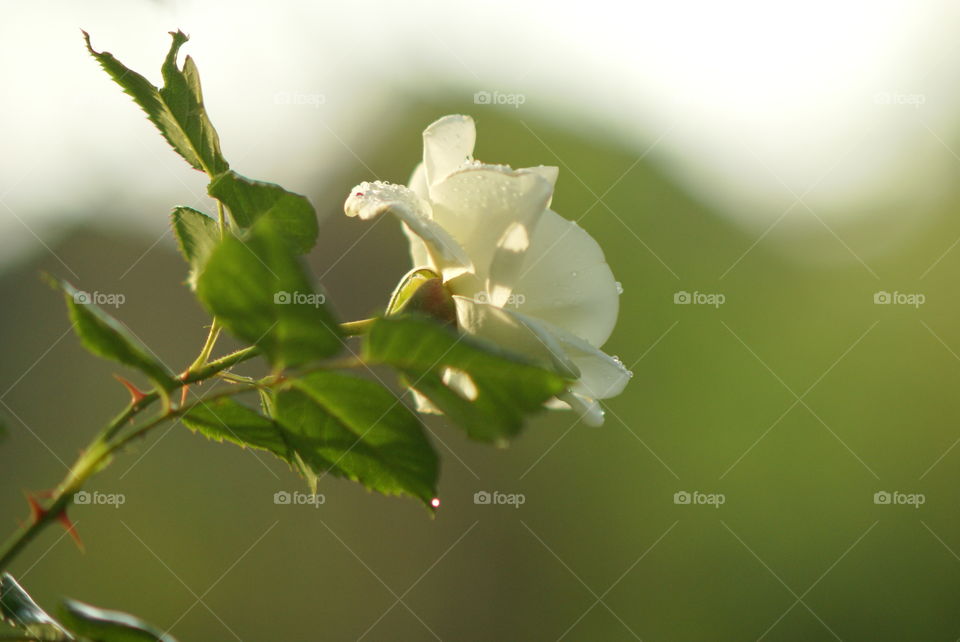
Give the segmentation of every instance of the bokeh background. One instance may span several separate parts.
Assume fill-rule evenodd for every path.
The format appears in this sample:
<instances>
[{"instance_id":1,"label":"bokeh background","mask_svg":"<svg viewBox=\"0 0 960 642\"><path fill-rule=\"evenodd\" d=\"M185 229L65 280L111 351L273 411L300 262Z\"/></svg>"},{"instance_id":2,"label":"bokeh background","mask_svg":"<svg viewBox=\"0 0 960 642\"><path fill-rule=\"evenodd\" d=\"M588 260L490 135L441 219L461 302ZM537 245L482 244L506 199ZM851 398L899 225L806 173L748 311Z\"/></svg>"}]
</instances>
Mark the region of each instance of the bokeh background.
<instances>
[{"instance_id":1,"label":"bokeh background","mask_svg":"<svg viewBox=\"0 0 960 642\"><path fill-rule=\"evenodd\" d=\"M960 75L960 12L952 2L618 3L130 2L3 4L0 31L0 408L8 427L0 448L0 520L10 532L27 514L23 492L53 487L90 435L126 401L111 366L83 352L72 335L59 297L37 278L45 270L90 291L124 295L116 315L177 371L190 362L203 341L205 316L182 283L186 271L165 224L172 205L210 208L202 177L188 168L84 52L79 30L157 83L170 29L183 28L203 77L206 101L230 162L239 172L308 194L321 214L321 240L308 260L343 319L376 313L410 262L396 221L365 223L342 216L342 201L354 183L375 178L404 183L419 158L421 129L445 113L470 113L479 126L478 159L562 168L553 207L597 237L622 287L620 323L606 347L636 373L625 393L608 402L606 425L588 429L563 413L542 415L505 451L474 444L442 420L427 421L442 460L441 507L434 520L414 502L371 495L353 484L325 478L322 507L274 505L275 492L304 490L302 481L278 462L171 427L115 461L89 488L126 497L124 505L73 508L87 552L53 529L35 542L10 569L39 602L52 607L61 595L139 614L182 640L956 640L960 633L960 304L956 285L960 270ZM520 508L473 504L481 490L524 494ZM675 503L682 492L723 496L722 506ZM723 296L719 306L674 303L682 292ZM922 505L875 503L883 492L922 499Z\"/></svg>"}]
</instances>

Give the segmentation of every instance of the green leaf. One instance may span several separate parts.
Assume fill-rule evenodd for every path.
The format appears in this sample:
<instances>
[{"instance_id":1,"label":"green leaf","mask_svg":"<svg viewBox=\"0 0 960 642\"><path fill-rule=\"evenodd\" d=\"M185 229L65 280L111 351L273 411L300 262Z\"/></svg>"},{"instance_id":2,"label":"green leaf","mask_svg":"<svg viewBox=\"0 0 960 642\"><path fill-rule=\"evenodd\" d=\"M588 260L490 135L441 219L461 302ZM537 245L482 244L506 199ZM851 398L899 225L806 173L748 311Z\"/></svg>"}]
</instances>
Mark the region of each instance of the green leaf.
<instances>
[{"instance_id":1,"label":"green leaf","mask_svg":"<svg viewBox=\"0 0 960 642\"><path fill-rule=\"evenodd\" d=\"M284 428L273 420L229 398L222 398L203 403L192 409L181 418L181 422L189 429L217 442L228 442L244 447L249 447L267 451L286 462L295 470L306 478L312 489L316 492L317 475L303 460L291 444ZM264 395L270 394L264 391Z\"/></svg>"},{"instance_id":2,"label":"green leaf","mask_svg":"<svg viewBox=\"0 0 960 642\"><path fill-rule=\"evenodd\" d=\"M61 619L72 632L94 642L177 642L172 636L165 634L160 630L136 617L126 613L98 608L75 600L64 599L60 611Z\"/></svg>"},{"instance_id":3,"label":"green leaf","mask_svg":"<svg viewBox=\"0 0 960 642\"><path fill-rule=\"evenodd\" d=\"M84 347L95 355L118 362L138 370L147 376L157 385L168 390L174 389L178 384L168 370L133 336L116 320L92 302L90 294L76 289L69 282L61 281L59 285L63 291L70 318L74 325L74 329Z\"/></svg>"},{"instance_id":4,"label":"green leaf","mask_svg":"<svg viewBox=\"0 0 960 642\"><path fill-rule=\"evenodd\" d=\"M342 348L339 327L326 308L324 295L314 292L302 265L277 228L279 224L271 218L261 218L244 238L228 237L212 252L198 280L197 295L206 307L236 336L258 346L276 367L295 366L334 355Z\"/></svg>"},{"instance_id":5,"label":"green leaf","mask_svg":"<svg viewBox=\"0 0 960 642\"><path fill-rule=\"evenodd\" d=\"M463 426L471 438L482 441L502 442L518 433L522 427L525 415L539 411L547 400L564 390L567 383L558 375L530 364L518 357L499 350L495 347L458 333L426 318L410 316L376 319L368 334L364 346L364 358L368 363L390 365L402 373L408 385L426 397L454 422ZM444 372L452 368L456 377L466 381L467 395L444 384Z\"/></svg>"},{"instance_id":6,"label":"green leaf","mask_svg":"<svg viewBox=\"0 0 960 642\"><path fill-rule=\"evenodd\" d=\"M192 59L187 56L181 69L177 67L177 56L180 48L189 38L181 32L171 32L172 40L171 47L161 69L164 82L163 88L158 89L143 76L127 68L108 52L97 52L91 46L89 34L83 32L87 48L102 67L140 106L172 147L194 168L205 172L212 177L230 168L221 153L218 136L204 108L198 72Z\"/></svg>"},{"instance_id":7,"label":"green leaf","mask_svg":"<svg viewBox=\"0 0 960 642\"><path fill-rule=\"evenodd\" d=\"M277 227L295 250L300 253L307 253L316 243L318 228L316 212L306 197L288 191L276 184L251 180L232 171L228 171L214 178L208 186L208 193L228 207L235 223L242 228L250 228L260 217L270 217L278 223Z\"/></svg>"},{"instance_id":8,"label":"green leaf","mask_svg":"<svg viewBox=\"0 0 960 642\"><path fill-rule=\"evenodd\" d=\"M218 442L228 441L237 445L265 450L290 463L293 459L293 449L287 440L281 427L272 420L229 398L221 398L202 403L194 408L182 417L181 422L190 429Z\"/></svg>"},{"instance_id":9,"label":"green leaf","mask_svg":"<svg viewBox=\"0 0 960 642\"><path fill-rule=\"evenodd\" d=\"M326 371L316 373L291 381L289 386L278 393L276 399L276 420L287 430L287 439L305 462L318 474L326 472L360 482L366 487L387 495L407 495L420 499L427 506L435 495L438 472L437 455L425 434L419 419L390 392L375 382Z\"/></svg>"},{"instance_id":10,"label":"green leaf","mask_svg":"<svg viewBox=\"0 0 960 642\"><path fill-rule=\"evenodd\" d=\"M437 456L425 435L420 421L390 392L374 382L324 370L291 381L277 393L274 403L275 419L270 419L230 399L218 399L192 409L181 420L187 427L212 439L269 451L303 474L314 487L317 477L327 474L348 478L384 495L405 495L420 499L426 506L435 495L438 472Z\"/></svg>"},{"instance_id":11,"label":"green leaf","mask_svg":"<svg viewBox=\"0 0 960 642\"><path fill-rule=\"evenodd\" d=\"M209 255L221 240L218 224L216 220L192 208L184 206L174 208L171 218L172 227L177 238L180 251L189 264L190 268L188 283L192 289L196 290L196 280Z\"/></svg>"},{"instance_id":12,"label":"green leaf","mask_svg":"<svg viewBox=\"0 0 960 642\"><path fill-rule=\"evenodd\" d=\"M9 573L4 573L0 579L0 614L5 622L25 632L29 635L45 642L56 642L74 639L28 595Z\"/></svg>"}]
</instances>

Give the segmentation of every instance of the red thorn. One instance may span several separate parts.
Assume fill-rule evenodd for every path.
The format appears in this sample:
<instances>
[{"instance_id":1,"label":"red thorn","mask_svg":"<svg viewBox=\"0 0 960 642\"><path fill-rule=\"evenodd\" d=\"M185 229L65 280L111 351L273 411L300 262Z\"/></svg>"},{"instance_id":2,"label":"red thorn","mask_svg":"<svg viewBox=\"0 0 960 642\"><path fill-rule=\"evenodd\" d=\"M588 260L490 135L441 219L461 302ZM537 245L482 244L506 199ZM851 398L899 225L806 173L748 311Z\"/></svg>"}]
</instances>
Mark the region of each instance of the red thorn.
<instances>
[{"instance_id":1,"label":"red thorn","mask_svg":"<svg viewBox=\"0 0 960 642\"><path fill-rule=\"evenodd\" d=\"M26 497L30 510L30 518L32 523L37 523L46 515L47 511L43 508L32 494L27 494Z\"/></svg>"},{"instance_id":2,"label":"red thorn","mask_svg":"<svg viewBox=\"0 0 960 642\"><path fill-rule=\"evenodd\" d=\"M81 551L85 550L83 543L76 529L75 525L68 516L65 509L61 509L56 519L64 528L71 537ZM35 524L49 514L49 510L42 507L33 494L27 493L26 496L31 514L31 524ZM51 495L53 491L42 491L38 494L45 495Z\"/></svg>"},{"instance_id":3,"label":"red thorn","mask_svg":"<svg viewBox=\"0 0 960 642\"><path fill-rule=\"evenodd\" d=\"M133 405L138 403L147 395L128 380L114 373L114 378L118 380L128 391L131 395Z\"/></svg>"},{"instance_id":4,"label":"red thorn","mask_svg":"<svg viewBox=\"0 0 960 642\"><path fill-rule=\"evenodd\" d=\"M189 387L192 384L186 383L181 387L180 406L182 407L185 405L187 398ZM182 381L186 380L190 373L189 369L179 374L177 378Z\"/></svg>"},{"instance_id":5,"label":"red thorn","mask_svg":"<svg viewBox=\"0 0 960 642\"><path fill-rule=\"evenodd\" d=\"M67 515L66 510L62 510L57 517L57 519L74 541L80 551L85 551L85 547L75 527L75 525Z\"/></svg>"}]
</instances>

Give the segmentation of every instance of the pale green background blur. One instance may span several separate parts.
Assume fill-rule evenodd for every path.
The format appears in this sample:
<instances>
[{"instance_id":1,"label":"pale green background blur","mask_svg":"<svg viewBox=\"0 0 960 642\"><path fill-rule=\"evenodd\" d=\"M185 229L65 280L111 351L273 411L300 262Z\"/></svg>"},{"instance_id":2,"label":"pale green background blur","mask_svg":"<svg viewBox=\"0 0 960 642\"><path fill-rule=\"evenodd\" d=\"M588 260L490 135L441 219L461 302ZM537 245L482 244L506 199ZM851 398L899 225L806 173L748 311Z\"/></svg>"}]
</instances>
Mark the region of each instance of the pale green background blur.
<instances>
[{"instance_id":1,"label":"pale green background blur","mask_svg":"<svg viewBox=\"0 0 960 642\"><path fill-rule=\"evenodd\" d=\"M97 476L89 490L125 494L123 507L79 506L71 510L88 549L82 554L55 528L35 542L10 569L39 602L52 607L61 594L138 614L187 642L218 640L667 640L956 640L960 635L960 449L960 302L957 297L960 250L949 251L960 233L954 164L947 166L943 195L886 217L864 216L818 223L816 213L796 206L777 225L752 229L733 225L703 198L690 196L639 148L577 121L559 128L531 109L480 105L458 91L429 103L398 93L391 119L369 129L369 147L355 156L344 152L336 170L310 196L322 216L321 239L309 262L343 320L375 314L410 263L397 222L365 223L342 216L341 201L355 183L375 177L403 183L419 157L421 129L443 113L471 113L479 128L478 159L515 165L560 164L554 209L579 223L599 241L623 289L619 325L606 347L636 373L623 395L610 401L603 428L572 425L569 414L544 414L506 451L472 443L441 419L427 421L442 460L441 505L435 520L412 501L382 498L338 479L322 481L323 507L274 505L273 493L306 489L294 473L266 457L201 439L179 425L160 432ZM0 509L8 531L28 515L22 492L52 487L92 433L125 402L125 392L109 376L118 369L85 353L70 334L60 298L36 278L43 269L91 291L125 294L117 315L174 369L185 367L203 342L205 317L182 282L186 271L170 239L117 223L134 203L105 209L0 277L0 398L10 433L0 445ZM474 505L473 494L482 490L525 494L523 507ZM679 491L724 494L721 507L674 504ZM722 306L674 304L679 291L724 294ZM877 291L924 295L922 306L874 304ZM878 491L923 495L923 506L875 504ZM170 204L157 195L144 206L163 218Z\"/></svg>"}]
</instances>

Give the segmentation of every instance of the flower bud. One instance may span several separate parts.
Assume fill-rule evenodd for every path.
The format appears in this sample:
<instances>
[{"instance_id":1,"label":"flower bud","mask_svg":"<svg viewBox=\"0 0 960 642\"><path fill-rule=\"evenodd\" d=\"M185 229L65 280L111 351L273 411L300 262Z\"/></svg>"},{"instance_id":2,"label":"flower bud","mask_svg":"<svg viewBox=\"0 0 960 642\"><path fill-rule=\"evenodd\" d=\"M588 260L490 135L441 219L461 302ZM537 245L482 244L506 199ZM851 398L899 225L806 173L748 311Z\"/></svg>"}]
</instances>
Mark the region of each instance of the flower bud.
<instances>
[{"instance_id":1,"label":"flower bud","mask_svg":"<svg viewBox=\"0 0 960 642\"><path fill-rule=\"evenodd\" d=\"M442 279L435 273L429 269L417 268L408 273L401 281L394 292L386 311L386 316L414 313L430 316L444 324L457 328L456 306L451 294L444 285Z\"/></svg>"}]
</instances>

